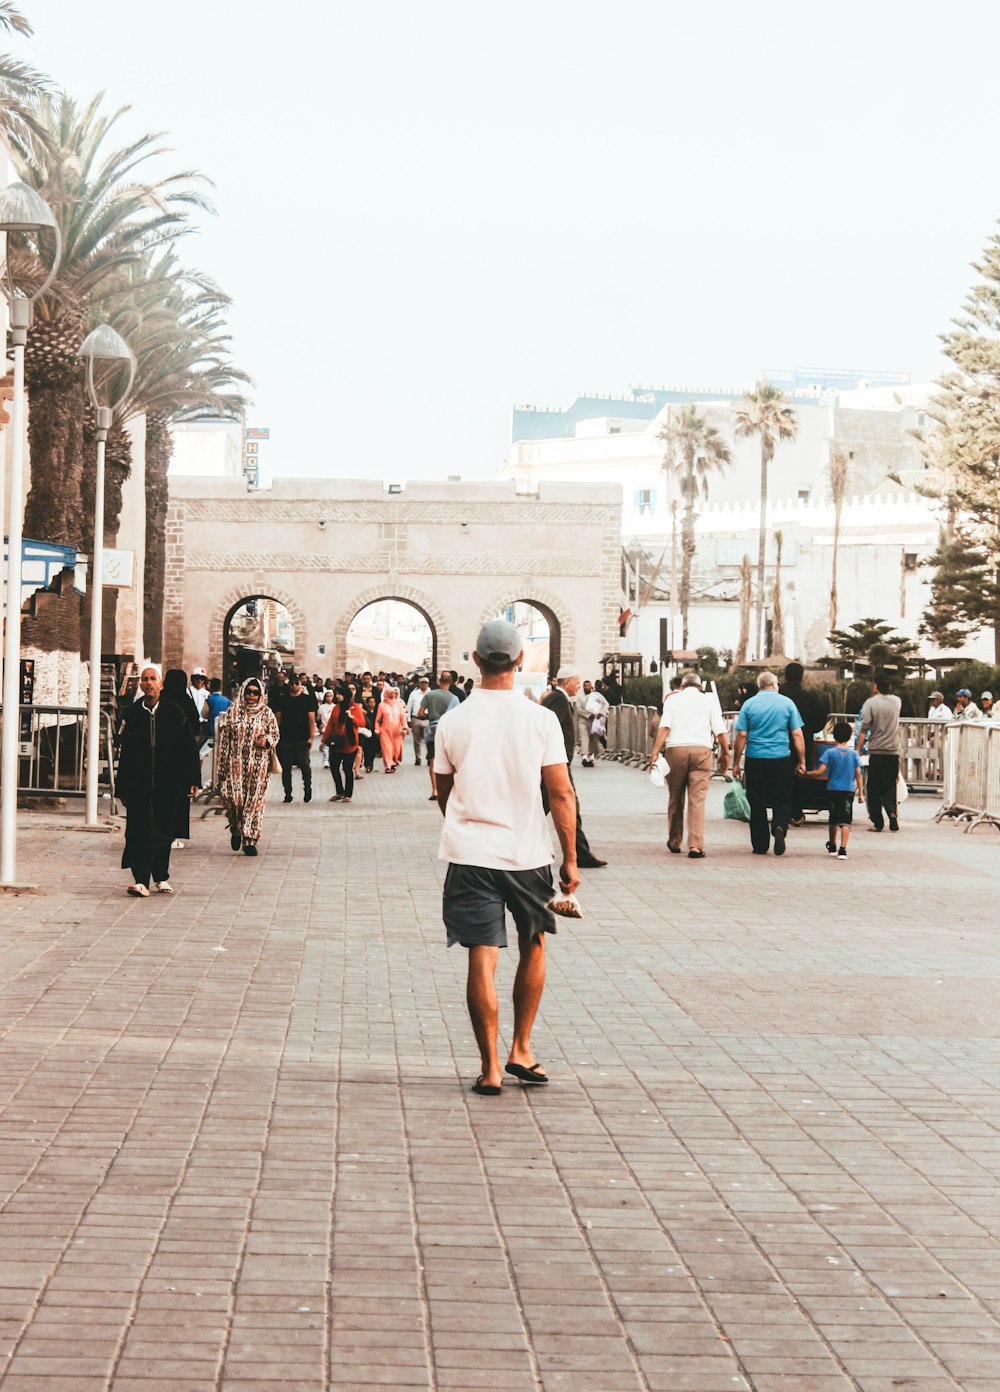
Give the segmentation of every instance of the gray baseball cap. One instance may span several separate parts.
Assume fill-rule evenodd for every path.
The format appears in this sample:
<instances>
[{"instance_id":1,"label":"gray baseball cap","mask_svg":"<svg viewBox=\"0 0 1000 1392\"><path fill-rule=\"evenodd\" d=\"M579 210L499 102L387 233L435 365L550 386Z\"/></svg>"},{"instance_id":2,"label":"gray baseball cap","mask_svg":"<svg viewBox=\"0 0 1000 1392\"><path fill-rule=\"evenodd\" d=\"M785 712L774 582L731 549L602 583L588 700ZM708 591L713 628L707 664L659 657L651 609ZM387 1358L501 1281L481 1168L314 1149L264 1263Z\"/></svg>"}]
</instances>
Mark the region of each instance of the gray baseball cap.
<instances>
[{"instance_id":1,"label":"gray baseball cap","mask_svg":"<svg viewBox=\"0 0 1000 1392\"><path fill-rule=\"evenodd\" d=\"M524 644L520 632L514 625L503 619L497 617L483 625L477 638L476 651L482 659L501 658L513 661L521 654Z\"/></svg>"}]
</instances>

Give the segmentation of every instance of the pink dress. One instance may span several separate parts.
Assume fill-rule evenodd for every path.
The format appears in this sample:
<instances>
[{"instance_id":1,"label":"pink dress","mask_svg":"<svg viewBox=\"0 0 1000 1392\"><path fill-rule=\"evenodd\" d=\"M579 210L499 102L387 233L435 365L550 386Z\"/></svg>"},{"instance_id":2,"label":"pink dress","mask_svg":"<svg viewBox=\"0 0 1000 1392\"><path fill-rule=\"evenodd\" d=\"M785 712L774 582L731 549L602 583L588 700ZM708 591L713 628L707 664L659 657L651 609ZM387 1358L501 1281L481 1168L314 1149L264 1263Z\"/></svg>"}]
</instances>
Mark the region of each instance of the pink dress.
<instances>
[{"instance_id":1,"label":"pink dress","mask_svg":"<svg viewBox=\"0 0 1000 1392\"><path fill-rule=\"evenodd\" d=\"M387 773L402 761L404 736L407 730L405 707L397 694L387 701L384 697L379 705L375 723L375 731L379 735L383 762Z\"/></svg>"}]
</instances>

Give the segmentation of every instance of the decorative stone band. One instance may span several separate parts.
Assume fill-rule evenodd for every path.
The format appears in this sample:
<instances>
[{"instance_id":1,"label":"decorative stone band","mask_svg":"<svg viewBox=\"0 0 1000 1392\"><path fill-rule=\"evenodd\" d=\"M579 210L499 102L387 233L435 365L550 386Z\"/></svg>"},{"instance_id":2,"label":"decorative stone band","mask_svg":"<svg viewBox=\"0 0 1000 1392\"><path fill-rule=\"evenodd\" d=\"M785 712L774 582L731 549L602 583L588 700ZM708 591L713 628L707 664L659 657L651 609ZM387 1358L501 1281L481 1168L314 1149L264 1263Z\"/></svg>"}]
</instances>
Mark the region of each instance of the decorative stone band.
<instances>
[{"instance_id":1,"label":"decorative stone band","mask_svg":"<svg viewBox=\"0 0 1000 1392\"><path fill-rule=\"evenodd\" d=\"M590 557L581 558L571 553L549 553L460 556L436 553L419 555L407 552L399 555L385 551L360 551L333 555L321 553L293 552L278 553L194 551L184 557L184 569L234 574L247 571L280 573L301 572L380 574L392 568L412 574L516 576L553 576L583 578L599 577L602 573L600 560Z\"/></svg>"},{"instance_id":2,"label":"decorative stone band","mask_svg":"<svg viewBox=\"0 0 1000 1392\"><path fill-rule=\"evenodd\" d=\"M184 504L188 521L247 522L315 522L322 520L328 523L397 523L502 525L602 525L612 521L617 529L620 525L621 509L614 504L557 504L509 502L470 503L408 502L391 498L372 502L276 501L263 492L258 498L229 500L185 499Z\"/></svg>"}]
</instances>

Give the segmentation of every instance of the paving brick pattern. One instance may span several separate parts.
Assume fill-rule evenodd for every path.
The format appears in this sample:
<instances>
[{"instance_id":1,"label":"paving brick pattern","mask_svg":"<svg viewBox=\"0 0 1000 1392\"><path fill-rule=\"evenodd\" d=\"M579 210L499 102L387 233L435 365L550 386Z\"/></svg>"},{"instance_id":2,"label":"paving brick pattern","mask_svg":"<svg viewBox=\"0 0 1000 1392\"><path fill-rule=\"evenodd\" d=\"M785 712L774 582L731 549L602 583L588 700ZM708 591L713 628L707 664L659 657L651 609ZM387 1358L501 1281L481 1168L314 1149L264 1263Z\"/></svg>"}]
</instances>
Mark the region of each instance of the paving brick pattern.
<instances>
[{"instance_id":1,"label":"paving brick pattern","mask_svg":"<svg viewBox=\"0 0 1000 1392\"><path fill-rule=\"evenodd\" d=\"M606 764L578 775L590 839L613 863L584 879L585 921L564 927L554 944L536 1046L553 1084L483 1100L468 1091L477 1063L463 1001L464 954L445 950L439 915L438 819L422 769L365 778L351 807L327 804L326 774L317 773L318 801L270 808L257 861L232 855L222 820L196 823L193 846L175 855L174 898L126 899L118 837L88 835L44 816L25 817L19 871L47 885L45 897L0 897L0 1350L3 1392L358 1392L362 1389L518 1392L995 1392L1000 1384L1000 836L931 824L929 803L910 800L900 836L856 834L846 866L826 858L818 825L793 833L785 860L750 857L745 827L721 821L721 786L712 786L706 861L665 855L665 799L640 773Z\"/></svg>"}]
</instances>

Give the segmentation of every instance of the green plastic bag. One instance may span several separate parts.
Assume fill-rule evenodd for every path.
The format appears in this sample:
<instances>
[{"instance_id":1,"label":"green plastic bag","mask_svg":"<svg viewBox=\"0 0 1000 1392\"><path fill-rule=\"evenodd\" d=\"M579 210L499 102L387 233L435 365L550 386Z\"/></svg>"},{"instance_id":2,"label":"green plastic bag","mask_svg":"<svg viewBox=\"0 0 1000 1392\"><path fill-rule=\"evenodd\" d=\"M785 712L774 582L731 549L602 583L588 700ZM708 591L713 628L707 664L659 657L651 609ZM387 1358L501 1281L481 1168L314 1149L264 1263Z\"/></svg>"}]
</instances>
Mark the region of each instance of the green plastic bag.
<instances>
[{"instance_id":1,"label":"green plastic bag","mask_svg":"<svg viewBox=\"0 0 1000 1392\"><path fill-rule=\"evenodd\" d=\"M735 781L729 787L724 798L724 818L750 822L750 807L742 783Z\"/></svg>"}]
</instances>

